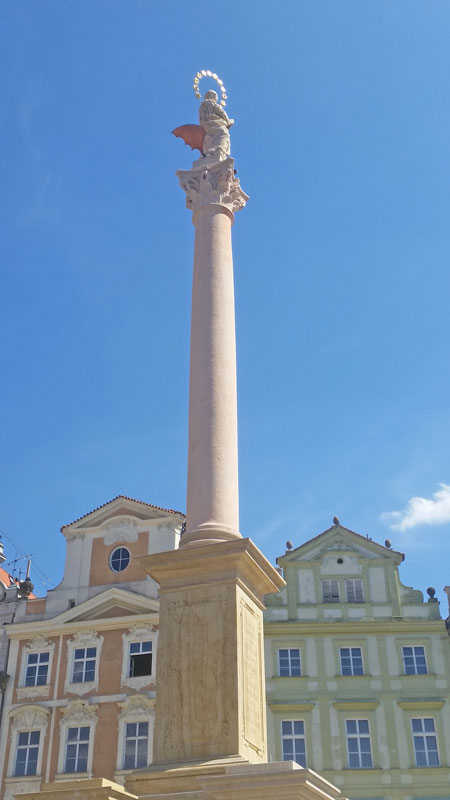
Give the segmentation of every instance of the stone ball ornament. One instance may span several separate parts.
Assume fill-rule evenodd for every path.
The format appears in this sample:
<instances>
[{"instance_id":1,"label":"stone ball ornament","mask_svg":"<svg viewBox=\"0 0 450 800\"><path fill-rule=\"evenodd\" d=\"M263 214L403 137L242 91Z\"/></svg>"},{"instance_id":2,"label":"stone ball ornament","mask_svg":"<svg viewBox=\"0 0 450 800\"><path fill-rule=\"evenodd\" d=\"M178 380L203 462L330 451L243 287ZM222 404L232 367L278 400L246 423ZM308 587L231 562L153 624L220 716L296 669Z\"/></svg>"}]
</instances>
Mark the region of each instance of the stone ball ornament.
<instances>
[{"instance_id":1,"label":"stone ball ornament","mask_svg":"<svg viewBox=\"0 0 450 800\"><path fill-rule=\"evenodd\" d=\"M205 77L209 77L216 81L220 90L221 94L220 106L225 107L227 98L226 90L223 82L216 73L214 73L209 70L200 70L196 75L194 79L193 86L194 91L197 99L201 100L201 94L199 86L201 80Z\"/></svg>"}]
</instances>

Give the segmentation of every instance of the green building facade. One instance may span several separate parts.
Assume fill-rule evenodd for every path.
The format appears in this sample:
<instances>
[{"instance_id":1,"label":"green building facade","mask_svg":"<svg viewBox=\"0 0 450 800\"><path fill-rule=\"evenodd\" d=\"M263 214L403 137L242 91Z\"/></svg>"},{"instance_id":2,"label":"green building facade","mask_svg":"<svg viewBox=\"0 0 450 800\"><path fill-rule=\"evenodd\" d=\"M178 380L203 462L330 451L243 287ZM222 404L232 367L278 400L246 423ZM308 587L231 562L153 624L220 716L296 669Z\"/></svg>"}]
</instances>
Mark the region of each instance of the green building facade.
<instances>
[{"instance_id":1,"label":"green building facade","mask_svg":"<svg viewBox=\"0 0 450 800\"><path fill-rule=\"evenodd\" d=\"M269 758L273 760L292 759L320 773L352 800L450 800L450 640L436 600L424 602L422 593L402 585L398 574L403 555L337 524L277 560L288 586L279 594L266 598L265 631Z\"/></svg>"}]
</instances>

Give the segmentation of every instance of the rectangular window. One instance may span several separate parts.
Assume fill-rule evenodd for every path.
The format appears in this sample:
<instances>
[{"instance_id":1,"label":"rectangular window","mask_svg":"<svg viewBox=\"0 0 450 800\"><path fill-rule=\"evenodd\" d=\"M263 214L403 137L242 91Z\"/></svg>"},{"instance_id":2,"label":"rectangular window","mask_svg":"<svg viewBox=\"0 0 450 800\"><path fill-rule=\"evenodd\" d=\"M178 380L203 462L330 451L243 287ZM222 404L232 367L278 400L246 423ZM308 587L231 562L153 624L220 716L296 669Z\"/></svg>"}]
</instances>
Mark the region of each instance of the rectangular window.
<instances>
[{"instance_id":1,"label":"rectangular window","mask_svg":"<svg viewBox=\"0 0 450 800\"><path fill-rule=\"evenodd\" d=\"M407 646L403 648L404 675L427 674L427 668L425 656L425 651L423 646Z\"/></svg>"},{"instance_id":2,"label":"rectangular window","mask_svg":"<svg viewBox=\"0 0 450 800\"><path fill-rule=\"evenodd\" d=\"M363 585L362 580L358 579L345 580L346 596L347 602L352 603L364 603L364 598Z\"/></svg>"},{"instance_id":3,"label":"rectangular window","mask_svg":"<svg viewBox=\"0 0 450 800\"><path fill-rule=\"evenodd\" d=\"M19 776L36 775L37 771L37 766L39 747L40 735L40 731L29 731L25 732L20 732L18 735L14 776L19 777Z\"/></svg>"},{"instance_id":4,"label":"rectangular window","mask_svg":"<svg viewBox=\"0 0 450 800\"><path fill-rule=\"evenodd\" d=\"M64 771L67 773L87 772L90 731L90 727L73 727L68 728L67 733L66 754Z\"/></svg>"},{"instance_id":5,"label":"rectangular window","mask_svg":"<svg viewBox=\"0 0 450 800\"><path fill-rule=\"evenodd\" d=\"M148 766L148 730L149 726L148 722L126 723L125 748L124 769L131 769L140 768Z\"/></svg>"},{"instance_id":6,"label":"rectangular window","mask_svg":"<svg viewBox=\"0 0 450 800\"><path fill-rule=\"evenodd\" d=\"M339 603L339 586L337 580L322 580L322 601L325 603Z\"/></svg>"},{"instance_id":7,"label":"rectangular window","mask_svg":"<svg viewBox=\"0 0 450 800\"><path fill-rule=\"evenodd\" d=\"M294 648L287 649L278 649L279 671L279 676L301 676L301 672L300 649Z\"/></svg>"},{"instance_id":8,"label":"rectangular window","mask_svg":"<svg viewBox=\"0 0 450 800\"><path fill-rule=\"evenodd\" d=\"M49 652L42 652L40 653L32 653L28 654L25 681L25 686L31 686L46 685L48 677L49 657Z\"/></svg>"},{"instance_id":9,"label":"rectangular window","mask_svg":"<svg viewBox=\"0 0 450 800\"><path fill-rule=\"evenodd\" d=\"M283 760L291 760L295 761L306 768L306 752L304 726L304 722L299 720L293 721L281 721L281 731L282 753Z\"/></svg>"},{"instance_id":10,"label":"rectangular window","mask_svg":"<svg viewBox=\"0 0 450 800\"><path fill-rule=\"evenodd\" d=\"M349 768L372 768L372 761L369 728L369 724L368 720L346 720L346 729L348 756L348 764Z\"/></svg>"},{"instance_id":11,"label":"rectangular window","mask_svg":"<svg viewBox=\"0 0 450 800\"><path fill-rule=\"evenodd\" d=\"M129 666L128 677L134 677L152 675L152 641L142 641L144 642L129 643Z\"/></svg>"},{"instance_id":12,"label":"rectangular window","mask_svg":"<svg viewBox=\"0 0 450 800\"><path fill-rule=\"evenodd\" d=\"M74 652L74 657L72 683L94 681L95 677L96 659L96 647L90 647L86 648L76 648Z\"/></svg>"},{"instance_id":13,"label":"rectangular window","mask_svg":"<svg viewBox=\"0 0 450 800\"><path fill-rule=\"evenodd\" d=\"M364 675L363 667L362 652L360 647L354 647L350 648L340 648L341 675Z\"/></svg>"},{"instance_id":14,"label":"rectangular window","mask_svg":"<svg viewBox=\"0 0 450 800\"><path fill-rule=\"evenodd\" d=\"M415 754L416 766L421 767L430 767L439 766L439 758L437 746L437 741L435 733L435 723L433 718L412 718L412 728Z\"/></svg>"}]
</instances>

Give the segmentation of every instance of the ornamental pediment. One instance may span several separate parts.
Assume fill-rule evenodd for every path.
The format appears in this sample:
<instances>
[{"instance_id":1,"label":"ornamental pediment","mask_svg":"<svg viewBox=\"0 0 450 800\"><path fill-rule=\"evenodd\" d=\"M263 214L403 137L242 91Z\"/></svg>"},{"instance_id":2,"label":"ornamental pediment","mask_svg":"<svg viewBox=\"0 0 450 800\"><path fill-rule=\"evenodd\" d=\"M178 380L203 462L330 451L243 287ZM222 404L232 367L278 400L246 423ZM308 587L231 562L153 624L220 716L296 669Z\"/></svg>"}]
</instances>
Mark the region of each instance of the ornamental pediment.
<instances>
[{"instance_id":1,"label":"ornamental pediment","mask_svg":"<svg viewBox=\"0 0 450 800\"><path fill-rule=\"evenodd\" d=\"M68 539L79 536L83 533L91 532L104 529L106 535L114 541L115 531L119 527L125 534L125 540L134 541L136 532L145 528L147 524L156 520L172 525L177 523L181 524L184 518L182 512L161 508L148 503L123 496L119 496L61 528L63 535ZM127 535L133 538L126 539Z\"/></svg>"},{"instance_id":2,"label":"ornamental pediment","mask_svg":"<svg viewBox=\"0 0 450 800\"><path fill-rule=\"evenodd\" d=\"M379 559L387 559L394 560L398 565L403 559L403 555L376 542L369 538L337 524L294 549L287 552L276 561L281 564L296 562L321 561L329 555L335 554L338 558L340 554L350 553L355 557L368 560Z\"/></svg>"}]
</instances>

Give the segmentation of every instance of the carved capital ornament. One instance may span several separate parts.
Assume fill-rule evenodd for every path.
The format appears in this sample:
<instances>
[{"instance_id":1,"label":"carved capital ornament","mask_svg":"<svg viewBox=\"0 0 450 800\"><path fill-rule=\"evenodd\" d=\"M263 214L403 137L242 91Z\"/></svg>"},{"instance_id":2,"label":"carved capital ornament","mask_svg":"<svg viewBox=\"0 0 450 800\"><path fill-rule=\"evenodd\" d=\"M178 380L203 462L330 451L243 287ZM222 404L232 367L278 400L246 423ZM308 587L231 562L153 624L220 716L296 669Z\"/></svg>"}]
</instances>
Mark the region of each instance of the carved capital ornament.
<instances>
[{"instance_id":1,"label":"carved capital ornament","mask_svg":"<svg viewBox=\"0 0 450 800\"><path fill-rule=\"evenodd\" d=\"M181 187L186 193L186 207L190 209L195 213L202 207L213 205L221 205L233 214L245 206L249 197L241 188L239 180L235 174L233 157L229 157L225 160L216 162L204 166L200 165L186 171L182 170L176 171Z\"/></svg>"}]
</instances>

